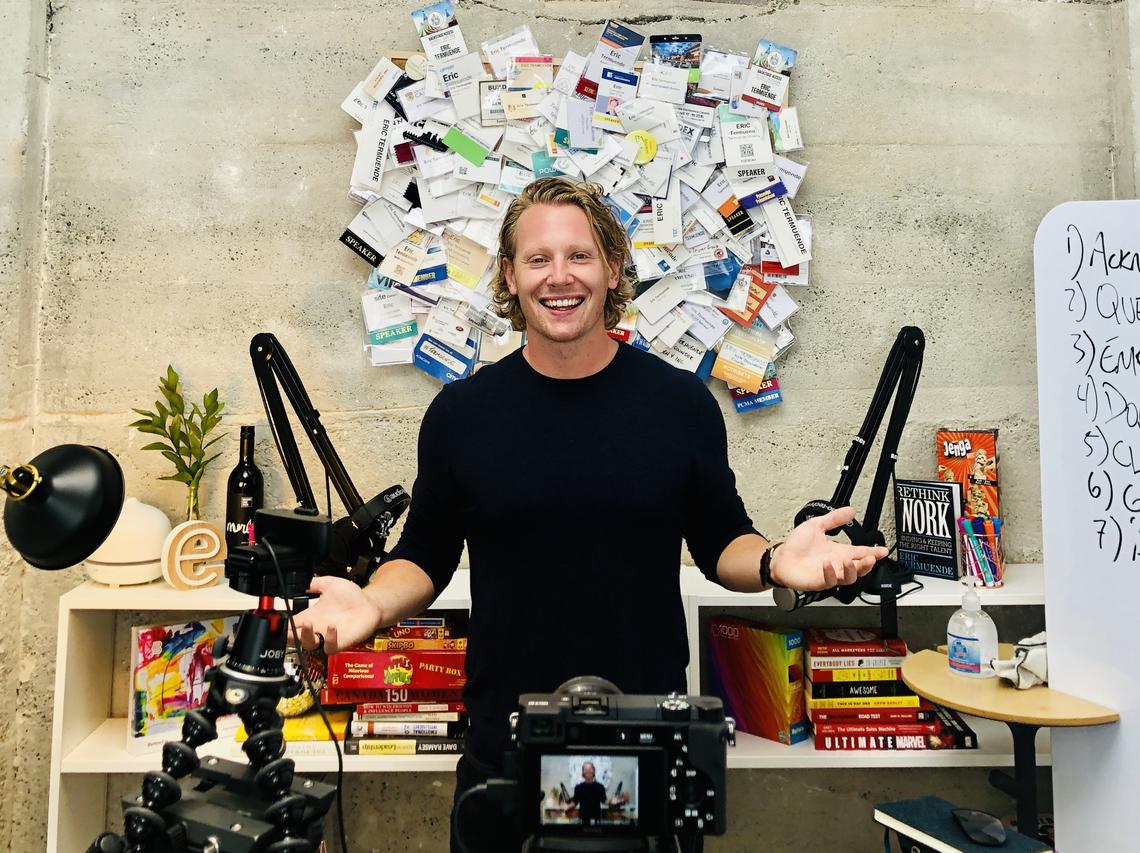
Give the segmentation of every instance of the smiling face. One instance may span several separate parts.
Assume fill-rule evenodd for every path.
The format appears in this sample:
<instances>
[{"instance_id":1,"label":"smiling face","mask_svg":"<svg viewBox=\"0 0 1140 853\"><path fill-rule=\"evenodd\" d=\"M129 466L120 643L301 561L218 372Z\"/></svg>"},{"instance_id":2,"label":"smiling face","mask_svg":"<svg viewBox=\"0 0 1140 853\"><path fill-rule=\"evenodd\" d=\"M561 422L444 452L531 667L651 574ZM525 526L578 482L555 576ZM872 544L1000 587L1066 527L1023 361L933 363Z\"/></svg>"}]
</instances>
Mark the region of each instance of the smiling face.
<instances>
[{"instance_id":1,"label":"smiling face","mask_svg":"<svg viewBox=\"0 0 1140 853\"><path fill-rule=\"evenodd\" d=\"M618 287L619 262L607 262L596 240L585 212L573 204L535 204L524 211L518 219L514 257L503 259L503 272L511 294L517 296L525 320L529 346L549 347L608 339L604 323L604 311L607 292Z\"/></svg>"}]
</instances>

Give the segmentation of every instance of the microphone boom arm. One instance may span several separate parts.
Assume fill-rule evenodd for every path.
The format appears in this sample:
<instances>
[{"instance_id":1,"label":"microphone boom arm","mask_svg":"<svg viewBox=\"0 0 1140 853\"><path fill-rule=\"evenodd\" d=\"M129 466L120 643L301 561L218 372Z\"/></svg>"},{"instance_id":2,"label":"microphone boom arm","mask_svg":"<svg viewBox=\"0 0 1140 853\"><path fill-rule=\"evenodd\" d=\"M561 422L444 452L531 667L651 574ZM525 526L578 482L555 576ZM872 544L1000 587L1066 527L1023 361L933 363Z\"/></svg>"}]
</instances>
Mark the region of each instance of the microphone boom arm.
<instances>
[{"instance_id":1,"label":"microphone boom arm","mask_svg":"<svg viewBox=\"0 0 1140 853\"><path fill-rule=\"evenodd\" d=\"M360 582L365 582L382 560L387 536L396 520L411 500L402 486L392 486L366 503L360 496L332 443L323 424L286 352L274 335L263 332L253 336L250 345L250 355L271 432L299 507L314 514L320 513L285 409L278 384L283 388L303 430L309 439L348 514L334 524L332 549L326 564Z\"/></svg>"},{"instance_id":2,"label":"microphone boom arm","mask_svg":"<svg viewBox=\"0 0 1140 853\"><path fill-rule=\"evenodd\" d=\"M854 519L842 528L853 545L885 545L885 537L878 527L889 481L894 472L899 443L916 391L923 359L925 339L920 328L909 326L901 329L889 353L863 423L847 451L836 488L830 501L810 501L795 517L795 525L849 504L892 396L894 401L862 522ZM788 589L774 589L774 600L781 609L790 611L825 598L834 597L849 604L864 593L880 596L881 618L884 638L898 635L896 601L902 585L914 576L890 557L879 561L871 571L853 584L818 592L800 592Z\"/></svg>"}]
</instances>

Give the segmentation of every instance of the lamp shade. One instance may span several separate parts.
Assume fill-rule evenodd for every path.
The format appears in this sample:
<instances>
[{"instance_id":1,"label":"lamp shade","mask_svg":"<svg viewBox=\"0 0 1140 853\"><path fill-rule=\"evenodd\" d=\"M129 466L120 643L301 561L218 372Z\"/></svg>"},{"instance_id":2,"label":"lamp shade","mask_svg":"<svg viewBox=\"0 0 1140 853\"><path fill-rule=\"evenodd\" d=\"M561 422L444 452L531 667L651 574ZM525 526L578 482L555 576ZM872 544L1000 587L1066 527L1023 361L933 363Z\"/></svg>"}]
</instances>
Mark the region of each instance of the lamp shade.
<instances>
[{"instance_id":1,"label":"lamp shade","mask_svg":"<svg viewBox=\"0 0 1140 853\"><path fill-rule=\"evenodd\" d=\"M124 499L124 477L117 461L108 451L91 446L67 444L49 448L30 462L38 471L42 480L21 500L8 499L4 508L4 527L9 541L22 558L36 568L53 570L66 568L80 563L102 544L114 527Z\"/></svg>"}]
</instances>

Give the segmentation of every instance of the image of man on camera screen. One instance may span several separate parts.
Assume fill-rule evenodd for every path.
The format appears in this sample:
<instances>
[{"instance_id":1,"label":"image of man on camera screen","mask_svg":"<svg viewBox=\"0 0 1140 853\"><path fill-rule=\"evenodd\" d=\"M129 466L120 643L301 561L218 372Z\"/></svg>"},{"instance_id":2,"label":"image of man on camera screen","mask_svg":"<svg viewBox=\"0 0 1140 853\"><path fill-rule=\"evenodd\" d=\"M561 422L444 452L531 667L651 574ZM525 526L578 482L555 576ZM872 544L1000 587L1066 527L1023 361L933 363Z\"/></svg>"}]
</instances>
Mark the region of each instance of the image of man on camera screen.
<instances>
[{"instance_id":1,"label":"image of man on camera screen","mask_svg":"<svg viewBox=\"0 0 1140 853\"><path fill-rule=\"evenodd\" d=\"M463 755L457 766L456 797L489 778L502 776L503 755L510 747L508 720L523 692L551 692L572 677L589 674L609 679L627 694L685 693L689 655L680 587L682 541L705 576L733 591L758 591L777 584L808 592L853 583L887 553L885 548L850 546L825 535L855 517L846 507L801 523L777 546L756 531L737 491L721 408L703 382L652 353L617 343L606 331L616 326L636 288L629 237L604 203L601 187L558 177L537 179L509 206L500 231L500 251L490 289L498 312L527 334L525 347L442 389L428 407L420 426L417 476L400 541L364 589L345 579L321 577L312 582L321 599L297 618L305 648L317 647L320 632L328 653L359 644L383 627L426 610L450 581L466 544L470 565L471 608L464 695L470 718ZM518 849L496 822L463 833L473 851ZM491 809L479 809L470 821L495 820Z\"/></svg>"},{"instance_id":2,"label":"image of man on camera screen","mask_svg":"<svg viewBox=\"0 0 1140 853\"><path fill-rule=\"evenodd\" d=\"M638 806L636 798L638 764L636 757L620 756L585 756L544 755L541 759L541 788L545 795L541 822L545 825L603 825L627 826L637 824ZM607 796L609 790L614 791L613 795Z\"/></svg>"}]
</instances>

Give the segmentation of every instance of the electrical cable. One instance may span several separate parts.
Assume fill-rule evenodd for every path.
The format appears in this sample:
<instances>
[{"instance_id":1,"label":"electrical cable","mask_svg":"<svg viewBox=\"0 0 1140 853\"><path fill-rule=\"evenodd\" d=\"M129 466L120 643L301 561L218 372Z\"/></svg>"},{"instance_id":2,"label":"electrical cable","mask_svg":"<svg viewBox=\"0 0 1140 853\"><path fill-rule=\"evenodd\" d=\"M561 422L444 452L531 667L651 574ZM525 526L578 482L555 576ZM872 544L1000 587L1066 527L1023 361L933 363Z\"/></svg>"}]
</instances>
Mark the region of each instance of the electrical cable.
<instances>
[{"instance_id":1,"label":"electrical cable","mask_svg":"<svg viewBox=\"0 0 1140 853\"><path fill-rule=\"evenodd\" d=\"M462 808L464 803L471 797L476 794L486 795L489 789L487 783L482 783L474 786L463 793L456 802L452 813L451 835L461 853L471 853L463 839L459 829Z\"/></svg>"},{"instance_id":2,"label":"electrical cable","mask_svg":"<svg viewBox=\"0 0 1140 853\"><path fill-rule=\"evenodd\" d=\"M298 653L303 684L312 697L316 708L334 745L337 758L336 794L338 830L342 853L349 853L344 822L344 813L342 792L344 779L343 755L340 743L320 701L319 694L310 680L307 659L294 620L290 597L285 596L286 584L278 559L271 543L268 539L261 539L259 543L265 546L271 558L276 572L289 625Z\"/></svg>"}]
</instances>

